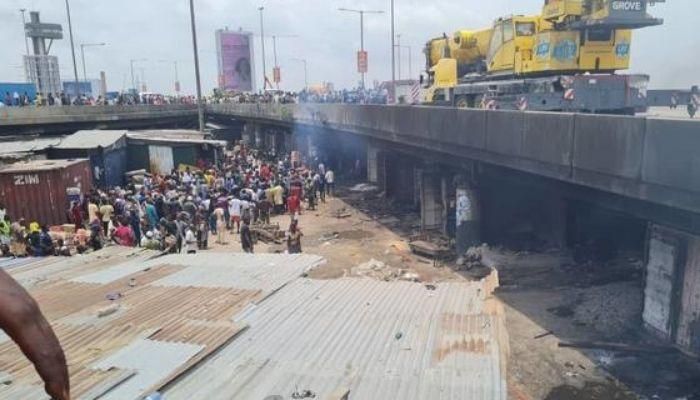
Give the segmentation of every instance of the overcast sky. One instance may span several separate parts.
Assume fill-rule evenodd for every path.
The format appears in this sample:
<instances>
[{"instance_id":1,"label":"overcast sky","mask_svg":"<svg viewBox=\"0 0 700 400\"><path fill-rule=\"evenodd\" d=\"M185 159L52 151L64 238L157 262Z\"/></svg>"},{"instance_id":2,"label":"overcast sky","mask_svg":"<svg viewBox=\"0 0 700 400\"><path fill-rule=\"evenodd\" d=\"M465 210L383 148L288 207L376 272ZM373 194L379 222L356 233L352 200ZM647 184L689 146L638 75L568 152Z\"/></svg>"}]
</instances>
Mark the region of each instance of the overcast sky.
<instances>
[{"instance_id":1,"label":"overcast sky","mask_svg":"<svg viewBox=\"0 0 700 400\"><path fill-rule=\"evenodd\" d=\"M336 11L340 7L385 10L385 15L368 15L365 19L365 45L369 55L368 83L391 78L389 0L195 0L196 5L203 88L208 93L217 83L217 69L214 30L225 27L260 32L259 5L265 6L265 28L268 71L273 65L271 35L298 35L298 38L278 39L278 61L282 68L282 89L295 90L304 86L303 65L292 58L308 59L309 83L332 82L339 88L355 86L360 78L356 72L355 53L360 43L358 15ZM100 70L106 71L109 90L121 90L130 86L129 59L148 58L135 69L138 76L142 74L151 91L169 93L173 91L174 71L173 65L159 60L178 60L183 92L194 92L194 69L187 0L70 0L79 72L82 79L79 43L106 42L106 47L86 49L88 78L97 78ZM697 35L700 0L668 0L667 4L659 4L651 9L654 15L665 18L665 26L645 29L634 34L632 71L651 74L653 87L686 87L700 82L700 40ZM428 38L462 29L488 27L496 17L511 14L532 14L539 13L543 0L396 0L396 33L402 34L401 43L412 47L412 72L415 77L425 63L421 49ZM0 5L0 32L3 54L0 64L0 81L24 81L21 55L25 53L20 8L41 11L41 21L64 24L65 39L53 44L51 53L58 56L63 80L74 79L64 0L1 0ZM261 76L261 48L258 36L255 45L257 75ZM409 68L407 51L402 49L402 77L407 78Z\"/></svg>"}]
</instances>

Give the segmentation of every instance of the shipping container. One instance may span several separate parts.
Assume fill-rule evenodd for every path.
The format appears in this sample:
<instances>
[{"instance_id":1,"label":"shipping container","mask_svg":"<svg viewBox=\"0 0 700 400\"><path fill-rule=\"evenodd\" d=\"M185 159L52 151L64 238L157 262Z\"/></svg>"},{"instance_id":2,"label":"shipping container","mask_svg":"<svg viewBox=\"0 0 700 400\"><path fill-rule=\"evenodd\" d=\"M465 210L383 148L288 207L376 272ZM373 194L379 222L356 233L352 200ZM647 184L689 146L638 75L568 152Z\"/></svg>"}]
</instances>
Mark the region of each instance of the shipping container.
<instances>
[{"instance_id":1,"label":"shipping container","mask_svg":"<svg viewBox=\"0 0 700 400\"><path fill-rule=\"evenodd\" d=\"M68 211L71 200L77 200L91 191L92 187L92 175L89 160L83 159L74 160L45 160L14 164L0 169L0 199L5 205L9 214L13 220L24 218L28 223L35 221L41 224L52 225L60 225L68 222Z\"/></svg>"}]
</instances>

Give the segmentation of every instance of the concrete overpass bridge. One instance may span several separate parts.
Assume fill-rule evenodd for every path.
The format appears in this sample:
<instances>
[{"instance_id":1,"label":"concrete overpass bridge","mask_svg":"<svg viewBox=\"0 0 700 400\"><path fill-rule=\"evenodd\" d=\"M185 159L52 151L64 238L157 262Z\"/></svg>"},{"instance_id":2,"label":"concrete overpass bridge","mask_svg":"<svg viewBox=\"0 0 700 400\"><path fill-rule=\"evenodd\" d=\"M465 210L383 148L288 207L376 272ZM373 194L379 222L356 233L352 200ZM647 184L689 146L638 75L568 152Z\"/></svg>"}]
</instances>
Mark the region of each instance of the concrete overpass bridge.
<instances>
[{"instance_id":1,"label":"concrete overpass bridge","mask_svg":"<svg viewBox=\"0 0 700 400\"><path fill-rule=\"evenodd\" d=\"M208 107L208 118L224 122L231 120L246 122L245 137L259 144L278 142L280 128L291 132L297 149L312 144L326 154L351 156L329 161L351 168L353 157L366 167L366 177L394 199L419 207L421 227L454 234L458 252L483 240L494 244L527 230L540 239L559 246L580 247L594 251L613 248L632 249L645 256L644 289L644 322L650 331L686 350L700 355L700 153L700 121L634 117L452 109L448 108L333 105L215 105Z\"/></svg>"},{"instance_id":2,"label":"concrete overpass bridge","mask_svg":"<svg viewBox=\"0 0 700 400\"><path fill-rule=\"evenodd\" d=\"M190 105L166 105L162 106L138 105L136 106L88 106L34 107L6 107L0 108L0 136L14 136L70 133L84 129L138 129L181 126L186 127L196 127L197 107Z\"/></svg>"},{"instance_id":3,"label":"concrete overpass bridge","mask_svg":"<svg viewBox=\"0 0 700 400\"><path fill-rule=\"evenodd\" d=\"M423 229L440 230L455 236L458 252L483 241L494 242L524 229L539 239L558 245L576 246L592 242L632 247L646 254L644 321L654 333L700 355L700 160L700 121L617 116L473 110L405 106L235 104L208 105L207 119L225 125L242 126L243 137L254 143L321 154L338 169L353 170L378 185L385 194L420 211L420 224ZM58 127L125 128L130 124L193 124L196 120L196 108L185 106L138 106L134 107L79 107L0 110L0 132L47 132Z\"/></svg>"}]
</instances>

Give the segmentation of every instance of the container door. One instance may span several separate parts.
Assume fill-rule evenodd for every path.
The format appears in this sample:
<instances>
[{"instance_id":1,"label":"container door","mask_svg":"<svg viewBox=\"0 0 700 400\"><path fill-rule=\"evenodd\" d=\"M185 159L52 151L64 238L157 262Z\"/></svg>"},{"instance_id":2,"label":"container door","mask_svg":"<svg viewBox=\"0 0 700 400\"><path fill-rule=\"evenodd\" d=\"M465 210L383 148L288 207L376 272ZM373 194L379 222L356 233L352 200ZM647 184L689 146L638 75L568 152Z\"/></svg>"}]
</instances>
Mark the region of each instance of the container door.
<instances>
[{"instance_id":1,"label":"container door","mask_svg":"<svg viewBox=\"0 0 700 400\"><path fill-rule=\"evenodd\" d=\"M684 273L681 302L678 325L677 337L676 342L684 348L695 354L700 354L700 238L692 237L688 247L688 255Z\"/></svg>"},{"instance_id":2,"label":"container door","mask_svg":"<svg viewBox=\"0 0 700 400\"><path fill-rule=\"evenodd\" d=\"M150 172L160 174L169 174L174 167L174 162L172 148L165 146L160 146L150 145L149 150Z\"/></svg>"}]
</instances>

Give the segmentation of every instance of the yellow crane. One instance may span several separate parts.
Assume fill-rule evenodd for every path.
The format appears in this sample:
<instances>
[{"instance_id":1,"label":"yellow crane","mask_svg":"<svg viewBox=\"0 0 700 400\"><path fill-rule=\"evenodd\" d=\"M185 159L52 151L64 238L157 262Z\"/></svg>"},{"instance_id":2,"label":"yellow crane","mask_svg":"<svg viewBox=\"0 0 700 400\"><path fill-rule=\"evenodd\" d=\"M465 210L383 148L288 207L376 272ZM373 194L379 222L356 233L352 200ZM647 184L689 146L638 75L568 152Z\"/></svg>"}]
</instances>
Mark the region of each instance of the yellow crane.
<instances>
[{"instance_id":1,"label":"yellow crane","mask_svg":"<svg viewBox=\"0 0 700 400\"><path fill-rule=\"evenodd\" d=\"M662 20L651 16L646 12L649 5L661 1L633 0L546 0L541 14L532 16L511 16L499 18L491 28L475 31L459 30L450 37L446 35L430 40L425 49L428 83L425 102L437 104L451 104L460 107L473 107L630 113L645 104L644 91L648 77L641 75L616 75L614 72L629 69L632 30L662 24Z\"/></svg>"}]
</instances>

